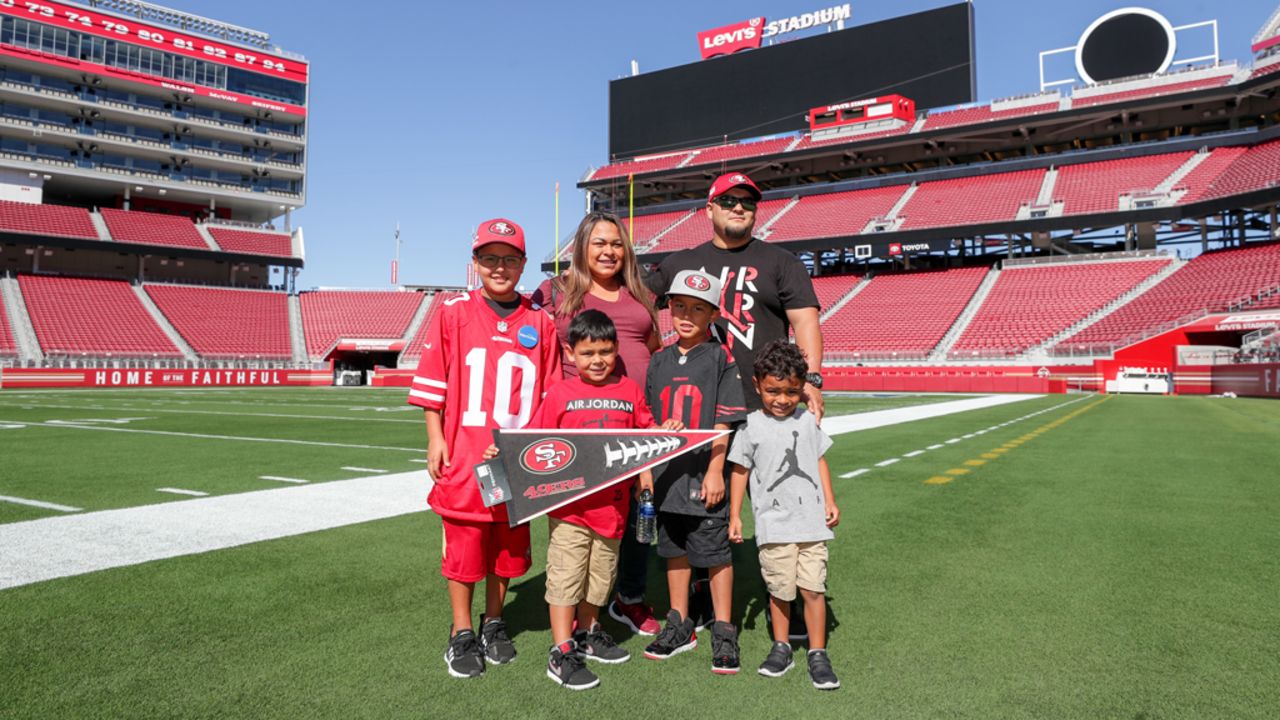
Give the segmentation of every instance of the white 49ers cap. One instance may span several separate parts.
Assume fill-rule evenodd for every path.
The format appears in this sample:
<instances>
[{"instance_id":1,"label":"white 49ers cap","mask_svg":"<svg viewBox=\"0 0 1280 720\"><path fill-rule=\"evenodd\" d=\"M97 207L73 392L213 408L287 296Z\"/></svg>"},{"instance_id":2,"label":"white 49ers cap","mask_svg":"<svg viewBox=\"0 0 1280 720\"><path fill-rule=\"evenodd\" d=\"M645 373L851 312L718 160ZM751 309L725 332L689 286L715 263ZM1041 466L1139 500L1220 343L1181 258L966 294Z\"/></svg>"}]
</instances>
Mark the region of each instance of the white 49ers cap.
<instances>
[{"instance_id":1,"label":"white 49ers cap","mask_svg":"<svg viewBox=\"0 0 1280 720\"><path fill-rule=\"evenodd\" d=\"M704 301L719 309L721 300L721 284L718 279L704 272L697 270L685 270L678 273L673 280L667 292L667 296L679 295L693 297Z\"/></svg>"}]
</instances>

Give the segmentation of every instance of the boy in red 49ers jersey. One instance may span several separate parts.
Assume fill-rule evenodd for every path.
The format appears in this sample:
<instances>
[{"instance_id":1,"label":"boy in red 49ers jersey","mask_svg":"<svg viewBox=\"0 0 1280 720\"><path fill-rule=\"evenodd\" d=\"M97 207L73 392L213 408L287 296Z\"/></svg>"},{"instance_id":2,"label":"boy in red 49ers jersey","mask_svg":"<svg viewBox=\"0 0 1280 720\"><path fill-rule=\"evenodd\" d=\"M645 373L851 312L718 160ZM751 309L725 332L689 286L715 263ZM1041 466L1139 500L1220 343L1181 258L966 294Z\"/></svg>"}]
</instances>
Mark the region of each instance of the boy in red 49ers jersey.
<instances>
[{"instance_id":1,"label":"boy in red 49ers jersey","mask_svg":"<svg viewBox=\"0 0 1280 720\"><path fill-rule=\"evenodd\" d=\"M529 526L509 527L505 506L484 507L472 469L492 441L493 428L522 428L532 418L548 387L561 379L560 350L553 320L516 291L526 261L523 231L517 224L503 218L480 223L473 240L473 262L482 287L465 295L447 300L432 319L407 402L424 408L428 439L428 470L434 482L427 501L441 518L443 528L442 575L446 578L453 622L444 661L453 677L476 677L484 673L485 663L506 664L517 655L501 616L510 579L524 574L531 568ZM473 631L471 613L475 583L486 579L484 612L479 636Z\"/></svg>"}]
</instances>

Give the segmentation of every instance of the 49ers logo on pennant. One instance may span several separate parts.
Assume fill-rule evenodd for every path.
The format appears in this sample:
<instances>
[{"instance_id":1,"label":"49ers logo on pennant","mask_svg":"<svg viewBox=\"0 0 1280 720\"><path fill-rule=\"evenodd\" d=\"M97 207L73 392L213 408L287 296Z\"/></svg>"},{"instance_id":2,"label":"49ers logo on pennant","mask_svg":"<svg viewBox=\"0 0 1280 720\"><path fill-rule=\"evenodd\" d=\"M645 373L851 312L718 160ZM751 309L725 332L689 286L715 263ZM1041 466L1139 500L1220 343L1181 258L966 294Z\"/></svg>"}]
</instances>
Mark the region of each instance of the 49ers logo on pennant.
<instances>
[{"instance_id":1,"label":"49ers logo on pennant","mask_svg":"<svg viewBox=\"0 0 1280 720\"><path fill-rule=\"evenodd\" d=\"M686 286L696 291L705 291L709 290L711 286L709 281L703 276L694 274L690 274L685 279Z\"/></svg>"},{"instance_id":2,"label":"49ers logo on pennant","mask_svg":"<svg viewBox=\"0 0 1280 720\"><path fill-rule=\"evenodd\" d=\"M504 236L511 236L515 235L515 229L509 224L505 222L495 222L490 225L488 229L492 233Z\"/></svg>"},{"instance_id":3,"label":"49ers logo on pennant","mask_svg":"<svg viewBox=\"0 0 1280 720\"><path fill-rule=\"evenodd\" d=\"M577 454L574 445L566 440L559 438L548 438L528 445L520 454L520 463L523 469L533 474L544 475L555 473L565 468L572 463Z\"/></svg>"}]
</instances>

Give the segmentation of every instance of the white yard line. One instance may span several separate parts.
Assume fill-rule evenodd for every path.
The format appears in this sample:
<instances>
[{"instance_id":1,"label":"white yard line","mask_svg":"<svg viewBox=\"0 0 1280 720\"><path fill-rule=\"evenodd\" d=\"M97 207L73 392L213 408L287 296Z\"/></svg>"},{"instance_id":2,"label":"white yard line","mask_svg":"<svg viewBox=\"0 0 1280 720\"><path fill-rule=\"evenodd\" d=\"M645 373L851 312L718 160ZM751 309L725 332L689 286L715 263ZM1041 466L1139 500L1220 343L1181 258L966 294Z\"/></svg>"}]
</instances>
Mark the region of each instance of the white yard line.
<instances>
[{"instance_id":1,"label":"white yard line","mask_svg":"<svg viewBox=\"0 0 1280 720\"><path fill-rule=\"evenodd\" d=\"M418 453L422 452L422 448L410 448L390 446L381 446L286 439L220 435L153 430L131 429L90 425L75 425L0 419L0 423L21 425L31 427L46 427L58 429L117 432L232 441L288 444L357 449L368 449L402 451Z\"/></svg>"},{"instance_id":2,"label":"white yard line","mask_svg":"<svg viewBox=\"0 0 1280 720\"><path fill-rule=\"evenodd\" d=\"M1009 404L1042 397L1044 395L1020 394L1003 394L976 397L938 403L824 418L821 428L829 435L835 435L887 426Z\"/></svg>"},{"instance_id":3,"label":"white yard line","mask_svg":"<svg viewBox=\"0 0 1280 720\"><path fill-rule=\"evenodd\" d=\"M308 480L279 476L266 475L258 477L259 479L280 482L296 484L305 484L309 482Z\"/></svg>"},{"instance_id":4,"label":"white yard line","mask_svg":"<svg viewBox=\"0 0 1280 720\"><path fill-rule=\"evenodd\" d=\"M421 419L401 419L366 417L341 416L301 415L296 414L217 411L186 409L170 409L149 407L144 411L152 413L207 415L243 417L283 418L288 419L341 421L365 423L369 422L423 424ZM36 405L21 405L25 409L64 409L82 411L130 412L139 408L110 407L98 405L67 405L40 404ZM0 402L0 407L5 406L14 407L18 404Z\"/></svg>"},{"instance_id":5,"label":"white yard line","mask_svg":"<svg viewBox=\"0 0 1280 720\"><path fill-rule=\"evenodd\" d=\"M412 472L162 503L139 507L95 512L0 525L0 589L123 566L210 551L408 514L428 509L425 501L431 482L425 470Z\"/></svg>"},{"instance_id":6,"label":"white yard line","mask_svg":"<svg viewBox=\"0 0 1280 720\"><path fill-rule=\"evenodd\" d=\"M81 512L81 508L42 501L8 496L0 496L0 502L4 502L21 505L64 512Z\"/></svg>"},{"instance_id":7,"label":"white yard line","mask_svg":"<svg viewBox=\"0 0 1280 720\"><path fill-rule=\"evenodd\" d=\"M157 488L156 490L160 492L195 497L205 497L209 495L209 493L200 491L172 488Z\"/></svg>"},{"instance_id":8,"label":"white yard line","mask_svg":"<svg viewBox=\"0 0 1280 720\"><path fill-rule=\"evenodd\" d=\"M867 468L862 468L842 474L838 477L845 478L849 478L856 477L871 471Z\"/></svg>"},{"instance_id":9,"label":"white yard line","mask_svg":"<svg viewBox=\"0 0 1280 720\"><path fill-rule=\"evenodd\" d=\"M890 458L875 464L875 467L886 467L890 465L894 464L900 461L900 458Z\"/></svg>"},{"instance_id":10,"label":"white yard line","mask_svg":"<svg viewBox=\"0 0 1280 720\"><path fill-rule=\"evenodd\" d=\"M344 466L340 469L356 472L383 473L389 472L385 469L370 468L354 466Z\"/></svg>"}]
</instances>

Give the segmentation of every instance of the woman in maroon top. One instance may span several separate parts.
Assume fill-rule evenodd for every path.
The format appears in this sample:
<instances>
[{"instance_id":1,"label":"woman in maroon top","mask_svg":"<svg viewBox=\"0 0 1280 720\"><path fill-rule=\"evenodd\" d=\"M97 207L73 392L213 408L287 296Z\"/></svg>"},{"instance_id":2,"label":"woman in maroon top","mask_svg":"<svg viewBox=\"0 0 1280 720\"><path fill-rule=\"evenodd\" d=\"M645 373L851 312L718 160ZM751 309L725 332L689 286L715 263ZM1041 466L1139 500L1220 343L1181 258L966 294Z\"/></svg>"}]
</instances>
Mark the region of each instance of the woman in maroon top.
<instances>
[{"instance_id":1,"label":"woman in maroon top","mask_svg":"<svg viewBox=\"0 0 1280 720\"><path fill-rule=\"evenodd\" d=\"M584 218L576 231L570 268L562 276L544 281L530 297L533 302L549 309L555 321L559 337L568 337L567 329L574 316L585 309L597 309L608 315L617 327L619 353L616 372L643 387L651 355L661 347L656 311L651 294L641 280L634 250L623 223L616 215L606 212L590 212ZM631 502L627 530L621 543L616 597L608 606L609 615L639 634L654 635L662 628L644 599L648 564L648 547L635 541L636 504ZM562 366L566 377L577 375L576 365L566 356Z\"/></svg>"},{"instance_id":2,"label":"woman in maroon top","mask_svg":"<svg viewBox=\"0 0 1280 720\"><path fill-rule=\"evenodd\" d=\"M559 277L545 280L531 296L531 301L552 311L560 338L567 337L567 330L572 318L585 309L597 309L607 314L617 327L619 352L617 374L643 385L651 354L661 348L656 312L651 294L641 280L635 254L623 223L616 215L606 212L591 212L583 220L576 231L570 268ZM577 376L577 368L566 354L563 365L565 377Z\"/></svg>"}]
</instances>

